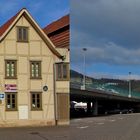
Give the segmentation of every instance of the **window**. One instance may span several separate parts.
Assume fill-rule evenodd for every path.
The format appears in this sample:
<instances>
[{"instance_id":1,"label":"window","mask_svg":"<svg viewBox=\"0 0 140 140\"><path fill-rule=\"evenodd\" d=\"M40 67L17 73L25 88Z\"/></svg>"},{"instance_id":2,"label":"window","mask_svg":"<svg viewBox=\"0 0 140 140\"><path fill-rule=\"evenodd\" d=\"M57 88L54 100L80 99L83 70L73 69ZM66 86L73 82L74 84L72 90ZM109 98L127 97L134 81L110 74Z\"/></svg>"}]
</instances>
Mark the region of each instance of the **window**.
<instances>
[{"instance_id":1,"label":"window","mask_svg":"<svg viewBox=\"0 0 140 140\"><path fill-rule=\"evenodd\" d=\"M41 79L41 61L31 61L30 64L30 73L31 79Z\"/></svg>"},{"instance_id":2,"label":"window","mask_svg":"<svg viewBox=\"0 0 140 140\"><path fill-rule=\"evenodd\" d=\"M56 66L56 71L57 77L56 75L57 80L69 80L69 64L67 63L57 63Z\"/></svg>"},{"instance_id":3,"label":"window","mask_svg":"<svg viewBox=\"0 0 140 140\"><path fill-rule=\"evenodd\" d=\"M42 108L42 93L40 92L41 93L37 92L38 93L34 92L31 92L31 110L41 110Z\"/></svg>"},{"instance_id":4,"label":"window","mask_svg":"<svg viewBox=\"0 0 140 140\"><path fill-rule=\"evenodd\" d=\"M13 79L17 77L17 61L15 60L6 60L5 63L5 78L8 78Z\"/></svg>"},{"instance_id":5,"label":"window","mask_svg":"<svg viewBox=\"0 0 140 140\"><path fill-rule=\"evenodd\" d=\"M27 42L28 40L28 27L17 27L17 41L23 42Z\"/></svg>"},{"instance_id":6,"label":"window","mask_svg":"<svg viewBox=\"0 0 140 140\"><path fill-rule=\"evenodd\" d=\"M5 97L6 103L6 110L9 111L13 111L17 110L17 93L6 93L6 99Z\"/></svg>"}]
</instances>

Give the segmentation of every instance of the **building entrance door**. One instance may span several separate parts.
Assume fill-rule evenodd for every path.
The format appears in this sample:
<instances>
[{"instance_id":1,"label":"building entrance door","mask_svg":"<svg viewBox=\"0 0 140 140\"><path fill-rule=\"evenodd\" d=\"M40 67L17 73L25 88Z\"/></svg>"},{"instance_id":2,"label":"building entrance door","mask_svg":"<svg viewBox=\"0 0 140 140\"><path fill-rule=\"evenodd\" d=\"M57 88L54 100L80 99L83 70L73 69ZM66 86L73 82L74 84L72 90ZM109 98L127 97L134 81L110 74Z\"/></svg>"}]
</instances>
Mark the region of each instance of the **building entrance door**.
<instances>
[{"instance_id":1,"label":"building entrance door","mask_svg":"<svg viewBox=\"0 0 140 140\"><path fill-rule=\"evenodd\" d=\"M70 119L69 112L69 105L70 107L69 102L69 94L67 93L57 93L57 111L58 123L65 123L69 122L69 117Z\"/></svg>"}]
</instances>

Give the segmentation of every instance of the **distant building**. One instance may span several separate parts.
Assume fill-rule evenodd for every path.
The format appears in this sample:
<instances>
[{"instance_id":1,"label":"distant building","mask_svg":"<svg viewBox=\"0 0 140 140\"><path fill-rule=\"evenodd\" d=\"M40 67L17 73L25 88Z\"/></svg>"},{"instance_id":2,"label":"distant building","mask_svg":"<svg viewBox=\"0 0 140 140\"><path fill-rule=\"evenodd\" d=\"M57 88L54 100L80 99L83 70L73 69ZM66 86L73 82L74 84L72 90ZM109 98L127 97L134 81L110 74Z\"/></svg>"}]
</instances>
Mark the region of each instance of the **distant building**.
<instances>
[{"instance_id":1,"label":"distant building","mask_svg":"<svg viewBox=\"0 0 140 140\"><path fill-rule=\"evenodd\" d=\"M58 50L58 48L61 49L59 48L68 49L69 51L70 39L69 41L70 37L70 33L69 29L70 27L69 23L70 23L69 19L69 15L67 15L65 16L54 22L53 22L47 26L43 29L44 31L48 36L54 44Z\"/></svg>"},{"instance_id":2,"label":"distant building","mask_svg":"<svg viewBox=\"0 0 140 140\"><path fill-rule=\"evenodd\" d=\"M10 19L3 25L0 28L0 88L0 125L16 126L29 125L48 125L65 124L69 124L69 44L68 42L67 47L60 43L60 44L51 38L50 34L53 34L62 27L58 24L61 19L54 24L58 27L52 30L49 24L46 29L50 28L49 34L45 34L43 30L39 26L28 12L26 9L22 9L14 16ZM67 36L67 40L69 41L69 36ZM56 35L59 36L60 32Z\"/></svg>"},{"instance_id":3,"label":"distant building","mask_svg":"<svg viewBox=\"0 0 140 140\"><path fill-rule=\"evenodd\" d=\"M65 59L61 62L58 62L57 64L58 74L57 72L58 78L56 82L57 104L58 102L57 107L59 111L57 116L59 121L58 120L58 124L62 124L69 123L69 109L70 103L69 101L70 85L70 24L69 15L67 15L57 20L46 26L43 30L54 44L57 51L60 52L63 57L62 59ZM63 72L63 73L61 72L62 70Z\"/></svg>"}]
</instances>

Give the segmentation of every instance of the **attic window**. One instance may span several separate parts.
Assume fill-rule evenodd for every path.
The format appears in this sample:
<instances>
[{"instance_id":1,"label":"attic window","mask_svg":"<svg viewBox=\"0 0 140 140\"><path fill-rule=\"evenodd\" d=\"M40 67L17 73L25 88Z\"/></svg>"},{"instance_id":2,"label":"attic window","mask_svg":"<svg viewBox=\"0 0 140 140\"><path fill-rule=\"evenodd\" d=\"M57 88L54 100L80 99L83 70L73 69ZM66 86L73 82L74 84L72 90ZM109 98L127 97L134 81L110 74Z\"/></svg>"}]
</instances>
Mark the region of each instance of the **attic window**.
<instances>
[{"instance_id":1,"label":"attic window","mask_svg":"<svg viewBox=\"0 0 140 140\"><path fill-rule=\"evenodd\" d=\"M17 27L17 41L22 42L27 42L28 40L28 27Z\"/></svg>"}]
</instances>

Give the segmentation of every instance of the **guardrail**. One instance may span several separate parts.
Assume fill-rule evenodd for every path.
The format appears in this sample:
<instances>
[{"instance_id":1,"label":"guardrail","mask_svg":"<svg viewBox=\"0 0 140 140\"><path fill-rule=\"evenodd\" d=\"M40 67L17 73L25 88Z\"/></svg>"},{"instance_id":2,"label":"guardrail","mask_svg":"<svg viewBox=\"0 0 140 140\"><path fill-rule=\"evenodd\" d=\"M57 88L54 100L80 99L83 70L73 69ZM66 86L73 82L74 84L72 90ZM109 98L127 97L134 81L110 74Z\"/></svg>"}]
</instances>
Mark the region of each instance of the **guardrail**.
<instances>
[{"instance_id":1,"label":"guardrail","mask_svg":"<svg viewBox=\"0 0 140 140\"><path fill-rule=\"evenodd\" d=\"M85 89L86 90L88 90L96 92L104 93L108 94L117 95L121 96L128 97L129 93L129 91L124 89L119 88L114 85L106 85L108 86L101 84L103 85L99 84L86 84ZM71 89L72 88L81 89L82 83L78 82L70 82ZM140 92L131 91L131 97L134 98L140 98Z\"/></svg>"}]
</instances>

